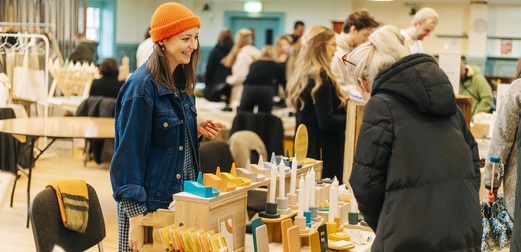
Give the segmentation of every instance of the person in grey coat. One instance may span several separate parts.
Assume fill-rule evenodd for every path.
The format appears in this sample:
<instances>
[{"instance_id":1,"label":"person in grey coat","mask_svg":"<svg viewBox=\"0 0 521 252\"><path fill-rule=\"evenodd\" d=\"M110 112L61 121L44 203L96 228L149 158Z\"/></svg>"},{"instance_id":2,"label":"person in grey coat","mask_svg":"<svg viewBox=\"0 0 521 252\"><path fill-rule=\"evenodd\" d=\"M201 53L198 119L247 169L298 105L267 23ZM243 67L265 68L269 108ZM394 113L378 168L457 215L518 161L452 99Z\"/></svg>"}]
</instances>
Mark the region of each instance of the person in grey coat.
<instances>
[{"instance_id":1,"label":"person in grey coat","mask_svg":"<svg viewBox=\"0 0 521 252\"><path fill-rule=\"evenodd\" d=\"M462 112L457 106L453 90L448 78L431 56L423 54L409 54L408 46L396 27L384 26L373 33L367 42L356 48L349 56L349 66L361 92L371 93L364 109L364 115L357 143L352 173L349 181L360 210L368 224L377 233L371 251L481 251L482 226L478 193L480 181L479 158L477 144L467 126Z\"/></svg>"}]
</instances>

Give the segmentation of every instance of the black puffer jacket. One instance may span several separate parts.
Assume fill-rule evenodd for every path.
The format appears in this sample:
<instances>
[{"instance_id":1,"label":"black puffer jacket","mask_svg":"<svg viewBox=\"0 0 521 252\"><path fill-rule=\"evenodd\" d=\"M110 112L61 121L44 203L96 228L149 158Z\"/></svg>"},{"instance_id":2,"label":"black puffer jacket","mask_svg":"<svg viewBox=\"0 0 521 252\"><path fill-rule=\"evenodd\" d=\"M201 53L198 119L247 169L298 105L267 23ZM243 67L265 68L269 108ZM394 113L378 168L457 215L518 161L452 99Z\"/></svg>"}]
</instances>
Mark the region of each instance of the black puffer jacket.
<instances>
[{"instance_id":1,"label":"black puffer jacket","mask_svg":"<svg viewBox=\"0 0 521 252\"><path fill-rule=\"evenodd\" d=\"M371 251L480 251L482 229L478 191L480 183L479 159L477 145L465 122L463 115L456 105L452 87L447 77L431 56L416 54L405 57L377 75L373 85L372 97L366 105L362 124L357 144L354 163L350 181L361 212L369 225L377 233Z\"/></svg>"}]
</instances>

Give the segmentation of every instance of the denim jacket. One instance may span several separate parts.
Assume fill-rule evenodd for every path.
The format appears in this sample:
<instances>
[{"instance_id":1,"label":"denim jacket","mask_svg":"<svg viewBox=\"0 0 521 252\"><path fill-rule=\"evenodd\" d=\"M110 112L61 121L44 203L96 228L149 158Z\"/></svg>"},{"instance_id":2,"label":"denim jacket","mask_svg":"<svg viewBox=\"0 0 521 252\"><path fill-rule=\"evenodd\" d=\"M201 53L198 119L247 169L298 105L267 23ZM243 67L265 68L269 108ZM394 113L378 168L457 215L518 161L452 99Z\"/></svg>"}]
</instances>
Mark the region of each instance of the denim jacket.
<instances>
[{"instance_id":1,"label":"denim jacket","mask_svg":"<svg viewBox=\"0 0 521 252\"><path fill-rule=\"evenodd\" d=\"M172 195L181 191L181 184L184 180L183 175L186 122L188 126L188 132L195 157L195 167L199 170L196 111L194 96L188 95L181 89L178 96L172 91L156 83L143 65L135 71L120 90L115 107L115 139L114 144L115 150L110 169L110 174L115 200L119 201L123 198L136 202L145 203L148 211L154 211L160 208L167 208L172 200ZM182 116L177 116L176 111L185 114ZM172 104L176 106L174 111Z\"/></svg>"}]
</instances>

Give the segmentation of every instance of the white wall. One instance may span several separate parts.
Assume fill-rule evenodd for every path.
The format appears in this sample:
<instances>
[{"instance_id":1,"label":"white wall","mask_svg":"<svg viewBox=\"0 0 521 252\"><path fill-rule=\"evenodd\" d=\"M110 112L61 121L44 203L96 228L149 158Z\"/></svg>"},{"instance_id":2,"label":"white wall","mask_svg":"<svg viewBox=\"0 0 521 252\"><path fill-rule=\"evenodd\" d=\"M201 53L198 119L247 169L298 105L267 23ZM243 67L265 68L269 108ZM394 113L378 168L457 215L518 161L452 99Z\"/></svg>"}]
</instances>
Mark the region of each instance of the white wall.
<instances>
[{"instance_id":1,"label":"white wall","mask_svg":"<svg viewBox=\"0 0 521 252\"><path fill-rule=\"evenodd\" d=\"M310 0L303 0L301 1L279 2L273 1L265 2L263 6L265 12L285 12L285 32L290 33L293 31L293 23L297 20L303 20L308 28L318 24L332 27L332 21L343 21L352 10L351 1L339 0L328 0L326 7L322 1ZM151 17L154 11L160 4L169 1L157 0L146 1L138 0L118 0L116 27L117 25L116 43L138 43L142 41L144 37L144 33L149 25ZM203 6L208 1L194 1L186 0L184 1L176 1L183 4L201 18L202 26L200 33L200 41L202 46L212 46L216 43L219 31L224 27L224 11L242 11L243 2L237 1L217 2L210 2L211 10L203 12Z\"/></svg>"},{"instance_id":2,"label":"white wall","mask_svg":"<svg viewBox=\"0 0 521 252\"><path fill-rule=\"evenodd\" d=\"M285 12L285 32L292 33L293 23L297 20L303 20L308 28L314 25L324 25L332 28L332 21L343 21L352 12L360 8L367 8L376 19L383 24L391 24L401 28L409 26L411 19L409 15L410 7L406 6L404 2L378 2L335 0L301 0L297 1L264 1L263 6L265 12ZM137 43L141 42L154 10L162 3L170 1L164 0L118 0L117 4L116 43ZM457 36L469 33L470 21L470 3L436 3L424 4L420 7L428 6L436 9L440 16L440 21L437 27L431 35L423 40L426 53L437 54L443 39L436 35L448 35ZM219 31L224 27L224 11L242 11L243 1L230 1L218 0L214 1L196 0L177 0L201 17L202 27L200 31L200 41L202 46L213 46L216 42ZM487 35L521 37L521 30L515 24L521 23L521 4L519 5L489 5L489 25ZM463 38L462 43L462 54L467 54L469 40ZM204 3L209 3L212 10L203 12Z\"/></svg>"},{"instance_id":3,"label":"white wall","mask_svg":"<svg viewBox=\"0 0 521 252\"><path fill-rule=\"evenodd\" d=\"M448 5L447 3L443 4L434 4L424 5L420 7L429 7L433 8L438 12L440 19L436 28L429 37L424 38L423 42L423 46L426 53L434 54L438 53L438 48L443 41L436 36L439 35L448 35L457 36L461 35L467 31L468 27L469 12L470 4L465 4L457 3ZM358 2L353 5L355 10L361 8L367 8L371 14L381 23L385 25L393 25L399 28L405 28L411 25L411 21L412 17L409 14L411 8L405 5L405 3L391 2ZM467 46L466 41L462 41L462 48L464 54Z\"/></svg>"}]
</instances>

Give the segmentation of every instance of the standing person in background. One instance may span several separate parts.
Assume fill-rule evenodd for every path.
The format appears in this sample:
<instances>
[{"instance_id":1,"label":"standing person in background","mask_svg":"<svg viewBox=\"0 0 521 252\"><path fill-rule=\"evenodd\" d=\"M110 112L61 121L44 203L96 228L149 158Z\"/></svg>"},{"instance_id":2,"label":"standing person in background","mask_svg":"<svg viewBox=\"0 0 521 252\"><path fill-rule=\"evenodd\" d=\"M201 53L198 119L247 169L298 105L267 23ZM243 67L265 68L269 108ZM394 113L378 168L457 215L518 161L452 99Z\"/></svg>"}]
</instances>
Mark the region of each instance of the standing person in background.
<instances>
[{"instance_id":1,"label":"standing person in background","mask_svg":"<svg viewBox=\"0 0 521 252\"><path fill-rule=\"evenodd\" d=\"M459 95L470 96L472 97L472 107L471 114L474 115L481 112L487 113L491 113L492 111L494 100L491 88L483 74L478 66L466 64L461 60Z\"/></svg>"},{"instance_id":2,"label":"standing person in background","mask_svg":"<svg viewBox=\"0 0 521 252\"><path fill-rule=\"evenodd\" d=\"M336 50L335 31L323 26L314 26L303 36L302 47L297 59L295 71L288 84L289 89L288 94L291 103L296 109L296 125L304 124L308 130L308 157L323 160L322 178L331 178L335 176L342 182L346 116L346 100L342 98L339 86L330 68L331 60Z\"/></svg>"},{"instance_id":3,"label":"standing person in background","mask_svg":"<svg viewBox=\"0 0 521 252\"><path fill-rule=\"evenodd\" d=\"M222 29L218 38L217 45L212 50L209 55L206 66L204 96L208 101L220 101L225 100L228 105L231 91L231 87L226 84L226 77L231 74L231 67L224 66L221 62L224 57L229 53L234 43L231 31L227 29Z\"/></svg>"},{"instance_id":4,"label":"standing person in background","mask_svg":"<svg viewBox=\"0 0 521 252\"><path fill-rule=\"evenodd\" d=\"M438 14L433 8L426 7L419 10L414 16L409 27L400 31L401 34L409 45L410 49L412 53L424 53L422 42L423 39L427 36L435 29L439 21Z\"/></svg>"},{"instance_id":5,"label":"standing person in background","mask_svg":"<svg viewBox=\"0 0 521 252\"><path fill-rule=\"evenodd\" d=\"M153 48L154 44L150 35L150 27L148 27L147 31L145 34L145 40L141 42L137 49L136 54L136 64L137 68L138 68L145 63L153 52Z\"/></svg>"},{"instance_id":6,"label":"standing person in background","mask_svg":"<svg viewBox=\"0 0 521 252\"><path fill-rule=\"evenodd\" d=\"M368 41L353 50L348 56L347 66L363 92L372 94L364 108L364 114L357 142L352 172L349 181L361 212L367 223L376 234L371 251L481 251L482 230L479 198L478 194L480 183L479 157L477 144L466 125L463 114L457 105L452 85L433 57L422 54L410 54L406 42L396 27L384 26L371 33Z\"/></svg>"},{"instance_id":7,"label":"standing person in background","mask_svg":"<svg viewBox=\"0 0 521 252\"><path fill-rule=\"evenodd\" d=\"M290 36L292 37L293 45L297 43L300 43L300 39L303 35L305 30L305 23L302 21L299 20L294 23L293 33Z\"/></svg>"},{"instance_id":8,"label":"standing person in background","mask_svg":"<svg viewBox=\"0 0 521 252\"><path fill-rule=\"evenodd\" d=\"M114 155L111 163L110 174L114 197L117 202L118 218L119 251L137 251L138 224L145 214L161 208L167 209L172 202L172 195L182 191L184 180L195 180L199 169L199 138L203 137L214 138L224 126L219 122L205 121L197 125L195 100L193 93L197 81L195 73L200 52L198 37L201 24L199 18L181 4L170 2L160 5L155 11L151 20L151 36L154 43L154 52L144 67L138 68L130 77L122 88L116 102L115 115L115 124Z\"/></svg>"},{"instance_id":9,"label":"standing person in background","mask_svg":"<svg viewBox=\"0 0 521 252\"><path fill-rule=\"evenodd\" d=\"M278 55L277 58L277 62L283 67L284 77L287 81L287 72L286 74L287 67L287 63L291 53L292 49L292 37L286 34L282 34L277 37L275 45L276 45ZM283 86L278 86L275 92L274 102L279 106L284 107L286 106L285 102L286 96L286 85L285 81Z\"/></svg>"},{"instance_id":10,"label":"standing person in background","mask_svg":"<svg viewBox=\"0 0 521 252\"><path fill-rule=\"evenodd\" d=\"M302 46L301 39L303 32L304 34L305 27L304 23L301 21L296 21L294 25L294 29L293 34L290 34L292 41L291 47L289 51L288 58L286 61L286 79L289 80L291 79L296 65L296 60ZM287 90L290 87L286 87Z\"/></svg>"},{"instance_id":11,"label":"standing person in background","mask_svg":"<svg viewBox=\"0 0 521 252\"><path fill-rule=\"evenodd\" d=\"M237 31L237 33L235 37L236 41L228 55L221 60L222 64L227 67L231 67L232 71L231 75L227 76L226 81L232 88L230 100L230 104L239 105L242 94L243 87L243 83L247 76L251 64L260 57L261 53L253 44L253 33L251 29L244 28Z\"/></svg>"},{"instance_id":12,"label":"standing person in background","mask_svg":"<svg viewBox=\"0 0 521 252\"><path fill-rule=\"evenodd\" d=\"M90 90L89 95L92 96L97 96L110 97L116 99L120 89L124 82L118 80L119 70L119 66L117 62L114 58L108 58L103 60L99 67L99 70L101 77L100 79L93 80Z\"/></svg>"},{"instance_id":13,"label":"standing person in background","mask_svg":"<svg viewBox=\"0 0 521 252\"><path fill-rule=\"evenodd\" d=\"M518 130L520 120L519 113L521 109L521 57L517 65L515 79L510 86L508 91L503 97L502 103L498 105L498 112L496 116L491 140L489 148L489 155L498 155L505 167L503 176L499 179L494 173L494 188L491 188L492 170L492 164L487 157L484 171L483 182L486 189L486 199L489 204L496 201L498 188L503 184L504 200L507 212L512 220L515 221L515 213L521 214L521 210L515 208L521 204L516 203L516 194L518 183L518 168L519 146L520 141L518 138L520 133ZM512 240L511 247L511 251L521 251L521 233L515 233L512 237L518 237L516 243Z\"/></svg>"},{"instance_id":14,"label":"standing person in background","mask_svg":"<svg viewBox=\"0 0 521 252\"><path fill-rule=\"evenodd\" d=\"M292 39L289 35L283 34L277 37L275 44L277 51L278 55L277 58L277 62L284 63L287 61L289 54L291 49Z\"/></svg>"},{"instance_id":15,"label":"standing person in background","mask_svg":"<svg viewBox=\"0 0 521 252\"><path fill-rule=\"evenodd\" d=\"M98 59L97 48L98 42L93 41L87 39L85 33L77 34L76 42L76 46L71 53L69 57L69 62L74 63L78 62L81 63L87 62L89 64L93 63L96 64Z\"/></svg>"},{"instance_id":16,"label":"standing person in background","mask_svg":"<svg viewBox=\"0 0 521 252\"><path fill-rule=\"evenodd\" d=\"M337 80L341 88L342 94L347 98L351 92L356 91L356 86L352 78L348 75L348 71L343 62L342 57L344 57L351 52L354 48L363 43L366 42L373 29L379 26L379 24L369 13L367 9L360 9L349 15L344 23L343 29L336 39L337 49L331 63L331 69Z\"/></svg>"},{"instance_id":17,"label":"standing person in background","mask_svg":"<svg viewBox=\"0 0 521 252\"><path fill-rule=\"evenodd\" d=\"M271 113L273 105L273 98L275 94L275 90L278 90L279 84L285 84L286 81L283 68L280 64L276 62L277 58L277 50L271 45L263 46L261 58L251 64L249 72L244 83L244 89L240 104L239 111L244 112L253 112L255 106L258 105L258 112L264 112Z\"/></svg>"}]
</instances>

